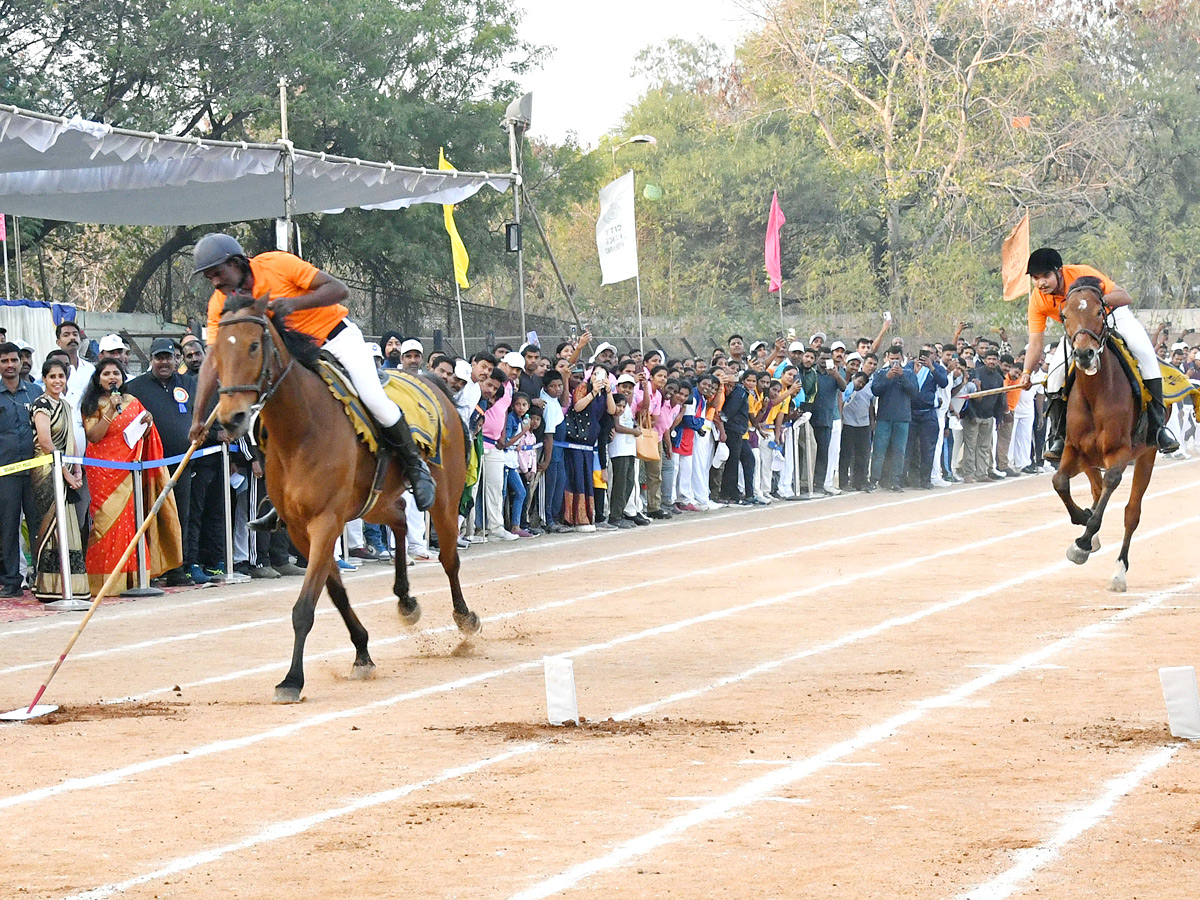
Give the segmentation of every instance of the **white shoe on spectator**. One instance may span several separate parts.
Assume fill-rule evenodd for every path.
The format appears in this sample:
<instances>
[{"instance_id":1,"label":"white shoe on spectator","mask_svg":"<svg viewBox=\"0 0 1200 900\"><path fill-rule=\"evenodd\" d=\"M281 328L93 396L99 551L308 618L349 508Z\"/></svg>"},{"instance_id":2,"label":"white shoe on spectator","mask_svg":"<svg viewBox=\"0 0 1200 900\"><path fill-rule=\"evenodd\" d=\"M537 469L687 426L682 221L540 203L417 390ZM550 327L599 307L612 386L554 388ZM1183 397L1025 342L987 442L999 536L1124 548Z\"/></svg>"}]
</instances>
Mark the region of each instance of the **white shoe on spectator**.
<instances>
[{"instance_id":1,"label":"white shoe on spectator","mask_svg":"<svg viewBox=\"0 0 1200 900\"><path fill-rule=\"evenodd\" d=\"M763 494L757 494L756 498L764 504L768 505L772 502L772 498L770 496Z\"/></svg>"},{"instance_id":2,"label":"white shoe on spectator","mask_svg":"<svg viewBox=\"0 0 1200 900\"><path fill-rule=\"evenodd\" d=\"M707 510L717 510L726 508L726 504L721 503L711 500L710 500L707 506Z\"/></svg>"},{"instance_id":3,"label":"white shoe on spectator","mask_svg":"<svg viewBox=\"0 0 1200 900\"><path fill-rule=\"evenodd\" d=\"M945 487L949 487L951 483L941 478L931 480L931 484L935 487L940 488Z\"/></svg>"},{"instance_id":4,"label":"white shoe on spectator","mask_svg":"<svg viewBox=\"0 0 1200 900\"><path fill-rule=\"evenodd\" d=\"M574 531L582 533L593 533L597 530L595 524L582 524L574 527Z\"/></svg>"},{"instance_id":5,"label":"white shoe on spectator","mask_svg":"<svg viewBox=\"0 0 1200 900\"><path fill-rule=\"evenodd\" d=\"M426 561L434 559L434 555L429 549L419 549L410 552L410 557L415 560L421 560Z\"/></svg>"},{"instance_id":6,"label":"white shoe on spectator","mask_svg":"<svg viewBox=\"0 0 1200 900\"><path fill-rule=\"evenodd\" d=\"M477 533L466 539L473 544L480 544L489 542L487 536L481 533Z\"/></svg>"},{"instance_id":7,"label":"white shoe on spectator","mask_svg":"<svg viewBox=\"0 0 1200 900\"><path fill-rule=\"evenodd\" d=\"M517 535L500 527L499 529L494 529L489 532L489 536L496 538L503 541L515 541L519 539Z\"/></svg>"}]
</instances>

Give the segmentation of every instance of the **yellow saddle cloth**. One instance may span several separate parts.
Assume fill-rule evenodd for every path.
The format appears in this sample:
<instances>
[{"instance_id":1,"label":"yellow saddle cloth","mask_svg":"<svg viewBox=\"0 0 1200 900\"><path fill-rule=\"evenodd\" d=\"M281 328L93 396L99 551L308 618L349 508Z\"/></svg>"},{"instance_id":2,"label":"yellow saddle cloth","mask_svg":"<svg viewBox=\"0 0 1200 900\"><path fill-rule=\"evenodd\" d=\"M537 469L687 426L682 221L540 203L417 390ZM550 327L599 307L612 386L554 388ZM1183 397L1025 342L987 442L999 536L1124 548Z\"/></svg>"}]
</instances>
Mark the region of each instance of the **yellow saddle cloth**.
<instances>
[{"instance_id":1,"label":"yellow saddle cloth","mask_svg":"<svg viewBox=\"0 0 1200 900\"><path fill-rule=\"evenodd\" d=\"M383 385L385 392L401 409L415 441L425 458L433 465L441 466L442 431L444 426L442 407L436 394L437 388L406 372L396 369L385 369ZM356 432L370 450L376 452L380 442L379 430L344 371L330 355L323 353L318 358L318 372L334 396L341 401Z\"/></svg>"}]
</instances>

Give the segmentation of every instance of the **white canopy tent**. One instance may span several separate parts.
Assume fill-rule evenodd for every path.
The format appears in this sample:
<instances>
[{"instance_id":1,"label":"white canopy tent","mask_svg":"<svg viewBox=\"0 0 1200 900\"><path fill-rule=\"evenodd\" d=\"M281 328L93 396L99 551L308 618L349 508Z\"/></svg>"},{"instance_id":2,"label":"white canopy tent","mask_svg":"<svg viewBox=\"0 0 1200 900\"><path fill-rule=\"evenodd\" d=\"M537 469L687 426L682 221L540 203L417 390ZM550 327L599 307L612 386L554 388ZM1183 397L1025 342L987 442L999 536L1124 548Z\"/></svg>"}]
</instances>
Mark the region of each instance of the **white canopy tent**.
<instances>
[{"instance_id":1,"label":"white canopy tent","mask_svg":"<svg viewBox=\"0 0 1200 900\"><path fill-rule=\"evenodd\" d=\"M77 118L52 117L0 104L0 212L13 215L98 224L129 225L202 224L276 218L304 213L339 213L348 208L398 209L419 203L457 204L487 186L503 193L515 177L509 173L444 171L338 157L296 149L289 142L267 143L223 142L131 131ZM291 209L285 209L286 174L292 168Z\"/></svg>"}]
</instances>

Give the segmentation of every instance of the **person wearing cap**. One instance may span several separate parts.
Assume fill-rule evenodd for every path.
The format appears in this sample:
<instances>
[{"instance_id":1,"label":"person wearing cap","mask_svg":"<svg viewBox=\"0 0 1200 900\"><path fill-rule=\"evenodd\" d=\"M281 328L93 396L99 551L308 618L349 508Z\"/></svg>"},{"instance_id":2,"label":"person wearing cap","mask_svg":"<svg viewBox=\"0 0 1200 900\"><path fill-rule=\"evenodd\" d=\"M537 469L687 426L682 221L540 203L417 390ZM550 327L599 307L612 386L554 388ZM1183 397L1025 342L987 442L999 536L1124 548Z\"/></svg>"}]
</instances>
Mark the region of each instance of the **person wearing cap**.
<instances>
[{"instance_id":1,"label":"person wearing cap","mask_svg":"<svg viewBox=\"0 0 1200 900\"><path fill-rule=\"evenodd\" d=\"M129 358L129 347L120 335L114 333L103 336L98 343L98 359L112 358L120 362L123 368L128 370Z\"/></svg>"},{"instance_id":2,"label":"person wearing cap","mask_svg":"<svg viewBox=\"0 0 1200 900\"><path fill-rule=\"evenodd\" d=\"M819 331L810 336L809 347L814 353L818 353L823 346L827 337L824 332Z\"/></svg>"},{"instance_id":3,"label":"person wearing cap","mask_svg":"<svg viewBox=\"0 0 1200 900\"><path fill-rule=\"evenodd\" d=\"M1109 310L1108 323L1119 333L1137 362L1146 390L1150 394L1148 436L1163 454L1177 452L1180 445L1166 426L1168 418L1163 400L1162 377L1158 359L1148 334L1131 310L1132 296L1097 269L1084 265L1064 265L1060 252L1052 248L1041 248L1030 254L1026 270L1033 283L1027 311L1029 334L1028 351L1018 384L1027 391L1032 387L1032 373L1041 363L1045 329L1048 318L1062 323L1062 306L1071 284L1083 275L1098 278L1103 290L1102 302ZM1047 445L1042 455L1049 460L1060 460L1065 443L1067 403L1065 385L1070 340L1062 339L1053 355L1045 387L1046 393Z\"/></svg>"},{"instance_id":4,"label":"person wearing cap","mask_svg":"<svg viewBox=\"0 0 1200 900\"><path fill-rule=\"evenodd\" d=\"M377 370L383 368L385 359L382 349L377 342L367 342L367 349L371 354L372 358L375 363Z\"/></svg>"},{"instance_id":5,"label":"person wearing cap","mask_svg":"<svg viewBox=\"0 0 1200 900\"><path fill-rule=\"evenodd\" d=\"M177 371L175 343L167 337L158 337L150 345L150 366L147 372L130 380L124 390L138 399L151 414L160 436L167 457L185 453L191 444L189 433L193 416L196 379L192 374L181 374ZM191 471L187 471L176 484L173 491L183 534L183 564L163 574L163 585L173 587L197 584L191 575L192 566L198 562L194 557L194 546L188 538L191 531ZM209 580L200 572L202 582Z\"/></svg>"},{"instance_id":6,"label":"person wearing cap","mask_svg":"<svg viewBox=\"0 0 1200 900\"><path fill-rule=\"evenodd\" d=\"M777 380L781 378L783 371L790 366L794 367L799 371L802 365L805 349L805 345L798 340L794 340L787 346L787 357L777 364L772 373L772 377Z\"/></svg>"},{"instance_id":7,"label":"person wearing cap","mask_svg":"<svg viewBox=\"0 0 1200 900\"><path fill-rule=\"evenodd\" d=\"M404 341L401 347L401 368L408 373L415 375L420 371L424 358L424 350L423 345L418 339L409 339Z\"/></svg>"},{"instance_id":8,"label":"person wearing cap","mask_svg":"<svg viewBox=\"0 0 1200 900\"><path fill-rule=\"evenodd\" d=\"M33 357L34 347L21 339L17 339L12 342L18 347L20 364L19 369L19 378L24 382L32 386L39 396L45 389L43 383L33 376Z\"/></svg>"},{"instance_id":9,"label":"person wearing cap","mask_svg":"<svg viewBox=\"0 0 1200 900\"><path fill-rule=\"evenodd\" d=\"M433 505L436 487L428 468L417 447L399 406L385 394L359 328L349 317L343 302L349 293L345 284L295 255L282 251L271 251L249 258L235 238L227 234L213 233L200 238L194 249L194 274L202 274L214 288L208 304L208 345L216 340L219 320L227 298L244 293L267 301L267 315L312 338L341 363L361 399L380 427L382 436L395 451L409 481L418 507L424 511ZM199 374L197 412L206 409L217 383L215 369L207 357ZM193 439L203 438L203 420L193 422Z\"/></svg>"}]
</instances>

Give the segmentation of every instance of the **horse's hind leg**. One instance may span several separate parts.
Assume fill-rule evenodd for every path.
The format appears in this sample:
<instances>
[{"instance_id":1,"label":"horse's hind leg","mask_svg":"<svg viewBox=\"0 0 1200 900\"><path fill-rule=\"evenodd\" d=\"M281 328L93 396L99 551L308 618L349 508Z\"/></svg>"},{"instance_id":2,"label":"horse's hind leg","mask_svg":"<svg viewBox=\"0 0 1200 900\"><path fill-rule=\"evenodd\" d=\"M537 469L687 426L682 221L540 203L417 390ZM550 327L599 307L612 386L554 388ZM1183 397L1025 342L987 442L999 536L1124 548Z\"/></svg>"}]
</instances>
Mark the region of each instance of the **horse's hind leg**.
<instances>
[{"instance_id":1,"label":"horse's hind leg","mask_svg":"<svg viewBox=\"0 0 1200 900\"><path fill-rule=\"evenodd\" d=\"M1128 555L1132 537L1140 522L1141 510L1143 498L1151 478L1156 456L1156 450L1152 447L1140 455L1136 461L1130 498L1126 505L1124 517L1125 531L1123 542L1114 573L1109 584L1109 589L1115 592L1125 592L1127 588L1126 576L1129 568Z\"/></svg>"},{"instance_id":2,"label":"horse's hind leg","mask_svg":"<svg viewBox=\"0 0 1200 900\"><path fill-rule=\"evenodd\" d=\"M482 627L478 617L467 605L462 592L459 578L460 560L458 552L457 498L450 498L439 496L437 502L430 512L439 541L439 559L450 584L453 607L453 618L460 631L467 635L478 633ZM442 485L439 484L439 495L442 493Z\"/></svg>"},{"instance_id":3,"label":"horse's hind leg","mask_svg":"<svg viewBox=\"0 0 1200 900\"><path fill-rule=\"evenodd\" d=\"M404 508L400 507L397 512L397 518L391 527L395 542L393 558L395 575L393 591L397 599L397 608L403 624L407 626L413 626L420 620L421 610L418 601L410 595L410 590L407 571L408 560L407 545L407 527ZM400 500L402 504L408 500Z\"/></svg>"},{"instance_id":4,"label":"horse's hind leg","mask_svg":"<svg viewBox=\"0 0 1200 900\"><path fill-rule=\"evenodd\" d=\"M333 563L333 548L340 529L340 523L335 522L332 517L327 516L320 520L308 523L307 533L295 534L293 538L309 562L300 593L292 612L294 639L293 657L287 676L276 686L273 701L277 703L295 703L300 701L304 683L303 664L303 653L305 641L313 625L315 608L322 587L328 580Z\"/></svg>"},{"instance_id":5,"label":"horse's hind leg","mask_svg":"<svg viewBox=\"0 0 1200 900\"><path fill-rule=\"evenodd\" d=\"M368 633L350 605L347 593L341 580L340 573L335 565L331 570L326 582L326 587L335 606L341 615L347 627L356 651L356 656L351 672L351 678L365 680L374 677L375 666L368 652Z\"/></svg>"},{"instance_id":6,"label":"horse's hind leg","mask_svg":"<svg viewBox=\"0 0 1200 900\"><path fill-rule=\"evenodd\" d=\"M1103 477L1103 491L1093 510L1089 521L1082 535L1068 546L1067 558L1078 565L1086 562L1092 550L1092 543L1101 526L1105 509L1113 493L1120 483L1128 460L1118 465L1108 468Z\"/></svg>"}]
</instances>

